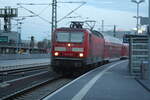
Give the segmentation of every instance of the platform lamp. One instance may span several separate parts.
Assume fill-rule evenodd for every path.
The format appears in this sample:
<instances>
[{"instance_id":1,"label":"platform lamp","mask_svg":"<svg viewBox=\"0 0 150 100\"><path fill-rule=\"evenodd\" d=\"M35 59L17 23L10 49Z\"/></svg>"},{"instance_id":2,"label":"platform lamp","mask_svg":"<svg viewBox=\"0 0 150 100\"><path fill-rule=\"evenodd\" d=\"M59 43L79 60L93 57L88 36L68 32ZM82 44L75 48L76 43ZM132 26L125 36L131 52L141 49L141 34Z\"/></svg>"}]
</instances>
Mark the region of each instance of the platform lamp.
<instances>
[{"instance_id":1,"label":"platform lamp","mask_svg":"<svg viewBox=\"0 0 150 100\"><path fill-rule=\"evenodd\" d=\"M139 5L146 0L132 0L130 1L137 4L137 17L136 15L137 21L137 27L136 25L137 29L137 33L138 35L139 27Z\"/></svg>"}]
</instances>

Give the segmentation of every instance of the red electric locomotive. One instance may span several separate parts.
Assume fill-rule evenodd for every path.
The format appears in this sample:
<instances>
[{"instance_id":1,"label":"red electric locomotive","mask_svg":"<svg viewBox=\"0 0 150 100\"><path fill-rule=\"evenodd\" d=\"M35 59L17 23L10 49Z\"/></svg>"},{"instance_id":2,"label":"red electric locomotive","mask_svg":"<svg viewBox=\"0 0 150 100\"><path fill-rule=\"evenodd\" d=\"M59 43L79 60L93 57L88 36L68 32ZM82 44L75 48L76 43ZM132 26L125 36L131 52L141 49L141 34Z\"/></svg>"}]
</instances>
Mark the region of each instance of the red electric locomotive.
<instances>
[{"instance_id":1,"label":"red electric locomotive","mask_svg":"<svg viewBox=\"0 0 150 100\"><path fill-rule=\"evenodd\" d=\"M51 63L53 70L59 73L66 73L70 72L71 73L77 69L79 69L85 67L89 67L85 65L87 65L96 64L104 61L104 60L108 61L112 58L121 58L122 44L117 43L113 43L109 41L105 40L105 39L104 35L97 31L92 31L88 29L82 28L82 23L78 22L72 22L71 26L68 28L59 28L54 31L52 38L52 48L51 52L52 54L51 59Z\"/></svg>"}]
</instances>

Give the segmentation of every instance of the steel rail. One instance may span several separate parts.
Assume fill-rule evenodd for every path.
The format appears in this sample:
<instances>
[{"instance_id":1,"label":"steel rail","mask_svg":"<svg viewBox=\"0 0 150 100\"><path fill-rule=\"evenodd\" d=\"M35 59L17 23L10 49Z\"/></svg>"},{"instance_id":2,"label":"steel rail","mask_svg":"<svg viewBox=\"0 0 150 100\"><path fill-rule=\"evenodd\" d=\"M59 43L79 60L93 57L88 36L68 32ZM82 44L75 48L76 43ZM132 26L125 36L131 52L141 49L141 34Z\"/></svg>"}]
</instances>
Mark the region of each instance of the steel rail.
<instances>
[{"instance_id":1,"label":"steel rail","mask_svg":"<svg viewBox=\"0 0 150 100\"><path fill-rule=\"evenodd\" d=\"M56 75L58 76L54 76L44 81L33 85L29 87L27 87L19 91L13 93L1 98L2 100L6 99L4 100L10 100L24 94L28 92L29 91L31 91L41 86L43 86L51 82L53 82L62 78L62 76Z\"/></svg>"},{"instance_id":2,"label":"steel rail","mask_svg":"<svg viewBox=\"0 0 150 100\"><path fill-rule=\"evenodd\" d=\"M43 66L50 65L50 63L38 63L36 64L26 64L20 65L6 66L0 66L0 73L3 72L7 72L12 71L25 69L36 68L39 66Z\"/></svg>"},{"instance_id":3,"label":"steel rail","mask_svg":"<svg viewBox=\"0 0 150 100\"><path fill-rule=\"evenodd\" d=\"M0 72L0 76L5 76L6 74L6 76L10 74L15 74L25 72L33 71L45 69L48 69L49 66L45 65L47 66L34 67L27 68L19 69L15 70L3 71Z\"/></svg>"}]
</instances>

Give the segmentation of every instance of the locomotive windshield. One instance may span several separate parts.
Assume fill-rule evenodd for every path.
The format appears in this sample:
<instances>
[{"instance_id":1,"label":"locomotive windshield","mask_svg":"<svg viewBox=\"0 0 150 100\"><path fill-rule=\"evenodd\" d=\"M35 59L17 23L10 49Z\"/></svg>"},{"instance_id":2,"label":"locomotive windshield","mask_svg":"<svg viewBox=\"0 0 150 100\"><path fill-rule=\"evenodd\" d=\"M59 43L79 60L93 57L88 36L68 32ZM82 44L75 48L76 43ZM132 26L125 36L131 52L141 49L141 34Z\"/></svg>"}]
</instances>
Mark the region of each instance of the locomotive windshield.
<instances>
[{"instance_id":1,"label":"locomotive windshield","mask_svg":"<svg viewBox=\"0 0 150 100\"><path fill-rule=\"evenodd\" d=\"M60 42L77 42L78 43L83 42L83 38L84 34L83 32L58 32L57 35L57 41Z\"/></svg>"},{"instance_id":2,"label":"locomotive windshield","mask_svg":"<svg viewBox=\"0 0 150 100\"><path fill-rule=\"evenodd\" d=\"M58 32L57 35L57 41L60 42L68 42L69 40L69 33L65 32Z\"/></svg>"}]
</instances>

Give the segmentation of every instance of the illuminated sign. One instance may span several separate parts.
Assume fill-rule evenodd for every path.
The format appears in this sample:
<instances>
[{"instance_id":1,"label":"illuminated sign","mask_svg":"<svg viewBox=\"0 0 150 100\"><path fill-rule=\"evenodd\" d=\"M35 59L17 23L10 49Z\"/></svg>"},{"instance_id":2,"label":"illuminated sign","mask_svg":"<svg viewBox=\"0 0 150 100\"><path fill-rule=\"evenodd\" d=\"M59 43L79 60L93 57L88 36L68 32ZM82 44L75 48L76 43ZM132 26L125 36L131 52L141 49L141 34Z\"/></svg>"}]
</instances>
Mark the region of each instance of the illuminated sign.
<instances>
[{"instance_id":1,"label":"illuminated sign","mask_svg":"<svg viewBox=\"0 0 150 100\"><path fill-rule=\"evenodd\" d=\"M8 37L6 36L0 36L0 42L8 42Z\"/></svg>"}]
</instances>

